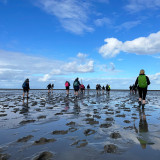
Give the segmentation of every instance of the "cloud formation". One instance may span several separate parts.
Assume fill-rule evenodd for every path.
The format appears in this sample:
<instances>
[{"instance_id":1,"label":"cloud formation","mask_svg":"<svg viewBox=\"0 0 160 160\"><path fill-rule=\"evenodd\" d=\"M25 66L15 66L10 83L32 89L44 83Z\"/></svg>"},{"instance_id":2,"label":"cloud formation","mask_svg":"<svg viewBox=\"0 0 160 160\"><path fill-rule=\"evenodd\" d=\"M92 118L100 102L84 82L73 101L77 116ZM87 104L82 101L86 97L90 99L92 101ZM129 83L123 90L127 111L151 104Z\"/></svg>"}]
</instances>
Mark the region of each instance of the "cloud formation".
<instances>
[{"instance_id":1,"label":"cloud formation","mask_svg":"<svg viewBox=\"0 0 160 160\"><path fill-rule=\"evenodd\" d=\"M92 32L93 30L93 28L88 26L87 23L89 16L88 18L89 3L83 1L65 0L39 0L38 2L37 0L38 6L39 6L48 13L57 17L63 27L67 30L76 34L81 34L86 31L88 32Z\"/></svg>"},{"instance_id":2,"label":"cloud formation","mask_svg":"<svg viewBox=\"0 0 160 160\"><path fill-rule=\"evenodd\" d=\"M122 50L122 52L131 53L142 55L151 55L160 53L160 30L159 32L150 34L148 37L140 37L135 39L131 41L122 42L115 38L108 38L104 40L107 43L100 47L99 52L103 57L110 58L114 57L120 53Z\"/></svg>"},{"instance_id":3,"label":"cloud formation","mask_svg":"<svg viewBox=\"0 0 160 160\"><path fill-rule=\"evenodd\" d=\"M135 27L141 23L141 21L139 20L135 20L137 21L129 21L125 22L120 25L115 27L116 30L119 31L123 29L127 29L128 30L134 27Z\"/></svg>"},{"instance_id":4,"label":"cloud formation","mask_svg":"<svg viewBox=\"0 0 160 160\"><path fill-rule=\"evenodd\" d=\"M125 6L126 9L131 12L138 12L142 10L149 9L155 9L160 8L160 1L158 0L128 0L129 3Z\"/></svg>"},{"instance_id":5,"label":"cloud formation","mask_svg":"<svg viewBox=\"0 0 160 160\"><path fill-rule=\"evenodd\" d=\"M78 57L74 58L72 61L68 62L60 61L56 60L52 60L42 57L38 57L21 53L11 52L0 50L0 57L1 55L0 64L0 80L3 81L11 81L13 80L22 82L25 78L29 78L33 79L37 82L38 80L44 82L45 82L52 78L56 75L66 75L74 73L84 73L93 72L94 70L94 61L89 59L85 58L88 55L84 54L78 54L78 56L80 56L86 59L85 60L84 62L81 62Z\"/></svg>"}]
</instances>

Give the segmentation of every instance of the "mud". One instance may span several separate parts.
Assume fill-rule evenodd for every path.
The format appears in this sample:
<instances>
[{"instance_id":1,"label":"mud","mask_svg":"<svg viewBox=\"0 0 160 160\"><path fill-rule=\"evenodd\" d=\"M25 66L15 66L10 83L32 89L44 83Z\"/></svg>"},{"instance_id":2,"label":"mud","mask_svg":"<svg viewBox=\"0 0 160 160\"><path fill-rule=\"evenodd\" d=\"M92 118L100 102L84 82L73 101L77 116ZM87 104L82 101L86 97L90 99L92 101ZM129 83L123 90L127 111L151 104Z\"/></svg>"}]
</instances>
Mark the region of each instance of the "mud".
<instances>
[{"instance_id":1,"label":"mud","mask_svg":"<svg viewBox=\"0 0 160 160\"><path fill-rule=\"evenodd\" d=\"M84 159L101 160L108 159L113 160L117 159L122 160L127 159L134 160L136 159L141 160L143 154L143 159L148 160L152 159L159 160L160 148L160 142L160 91L149 91L147 95L145 109L139 108L138 105L138 95L132 95L127 91L111 91L110 95L101 93L97 95L95 90L91 90L89 94L79 95L78 99L75 99L73 91L70 91L69 97L66 97L65 90L54 90L53 94L48 95L47 91L41 90L30 91L29 99L22 97L22 91L17 90L13 91L0 90L0 159L17 160L45 159L64 160L69 160L74 159L79 160Z\"/></svg>"}]
</instances>

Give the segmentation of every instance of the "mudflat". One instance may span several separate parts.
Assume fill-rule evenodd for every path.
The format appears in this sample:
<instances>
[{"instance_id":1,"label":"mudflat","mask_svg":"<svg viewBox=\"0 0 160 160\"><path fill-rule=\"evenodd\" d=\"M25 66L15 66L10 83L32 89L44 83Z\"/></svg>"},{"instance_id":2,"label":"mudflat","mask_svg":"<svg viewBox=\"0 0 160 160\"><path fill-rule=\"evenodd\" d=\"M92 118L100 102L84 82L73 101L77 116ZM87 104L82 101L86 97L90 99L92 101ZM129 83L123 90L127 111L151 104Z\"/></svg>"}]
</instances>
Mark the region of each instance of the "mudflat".
<instances>
[{"instance_id":1,"label":"mudflat","mask_svg":"<svg viewBox=\"0 0 160 160\"><path fill-rule=\"evenodd\" d=\"M106 159L113 160L139 160L143 159L148 160L152 159L159 160L160 152L160 91L149 91L147 95L145 109L138 107L138 95L130 94L129 91L111 91L109 95L105 93L98 94L93 90L88 93L83 94L79 94L79 98L75 100L73 91L70 91L69 97L66 97L65 90L54 90L53 93L48 95L47 91L43 90L30 90L29 99L22 97L22 91L18 90L0 90L0 159L7 160L53 160L102 160Z\"/></svg>"}]
</instances>

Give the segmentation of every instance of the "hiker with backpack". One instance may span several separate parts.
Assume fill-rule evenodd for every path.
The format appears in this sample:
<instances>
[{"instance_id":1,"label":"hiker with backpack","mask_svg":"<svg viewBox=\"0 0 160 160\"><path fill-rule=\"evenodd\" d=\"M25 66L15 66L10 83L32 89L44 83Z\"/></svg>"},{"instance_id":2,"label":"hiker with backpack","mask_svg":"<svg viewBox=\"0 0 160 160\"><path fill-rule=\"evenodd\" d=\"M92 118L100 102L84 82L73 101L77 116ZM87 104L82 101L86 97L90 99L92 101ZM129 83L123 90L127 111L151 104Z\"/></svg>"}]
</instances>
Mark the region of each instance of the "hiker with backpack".
<instances>
[{"instance_id":1,"label":"hiker with backpack","mask_svg":"<svg viewBox=\"0 0 160 160\"><path fill-rule=\"evenodd\" d=\"M145 100L147 92L147 88L149 84L150 86L150 81L148 77L145 75L145 71L143 69L139 71L141 72L140 73L136 80L135 85L136 87L138 84L139 98L139 103L138 101L139 105L140 108L141 105L142 103L142 109L144 109L145 104Z\"/></svg>"},{"instance_id":2,"label":"hiker with backpack","mask_svg":"<svg viewBox=\"0 0 160 160\"><path fill-rule=\"evenodd\" d=\"M78 97L78 93L80 84L78 76L73 83L74 93L76 100Z\"/></svg>"},{"instance_id":3,"label":"hiker with backpack","mask_svg":"<svg viewBox=\"0 0 160 160\"><path fill-rule=\"evenodd\" d=\"M51 83L47 85L48 93L49 95L50 93L50 91L52 87Z\"/></svg>"},{"instance_id":4,"label":"hiker with backpack","mask_svg":"<svg viewBox=\"0 0 160 160\"><path fill-rule=\"evenodd\" d=\"M29 83L29 79L27 78L22 85L23 91L23 99L25 95L25 92L27 92L27 98L30 98L28 97L29 95L29 88L30 90Z\"/></svg>"},{"instance_id":5,"label":"hiker with backpack","mask_svg":"<svg viewBox=\"0 0 160 160\"><path fill-rule=\"evenodd\" d=\"M82 83L80 86L81 93L84 94L85 92L85 87Z\"/></svg>"},{"instance_id":6,"label":"hiker with backpack","mask_svg":"<svg viewBox=\"0 0 160 160\"><path fill-rule=\"evenodd\" d=\"M69 90L70 84L67 80L65 83L66 91L66 95L68 98L69 94Z\"/></svg>"},{"instance_id":7,"label":"hiker with backpack","mask_svg":"<svg viewBox=\"0 0 160 160\"><path fill-rule=\"evenodd\" d=\"M110 85L107 84L106 87L106 92L109 96L110 92Z\"/></svg>"}]
</instances>

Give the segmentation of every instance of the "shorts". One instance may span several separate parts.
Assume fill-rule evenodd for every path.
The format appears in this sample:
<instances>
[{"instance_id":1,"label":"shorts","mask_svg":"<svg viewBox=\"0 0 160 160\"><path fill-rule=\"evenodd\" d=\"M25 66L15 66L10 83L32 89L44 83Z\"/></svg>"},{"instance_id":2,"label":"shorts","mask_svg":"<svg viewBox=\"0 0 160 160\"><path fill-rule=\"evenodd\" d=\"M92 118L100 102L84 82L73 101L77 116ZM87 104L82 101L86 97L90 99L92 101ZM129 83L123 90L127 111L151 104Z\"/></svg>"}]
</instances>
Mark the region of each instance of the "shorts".
<instances>
[{"instance_id":1,"label":"shorts","mask_svg":"<svg viewBox=\"0 0 160 160\"><path fill-rule=\"evenodd\" d=\"M139 94L139 98L143 98L141 99L145 100L147 92L147 88L139 88L141 87L138 88Z\"/></svg>"},{"instance_id":2,"label":"shorts","mask_svg":"<svg viewBox=\"0 0 160 160\"><path fill-rule=\"evenodd\" d=\"M23 88L23 92L29 92L29 89L27 88Z\"/></svg>"},{"instance_id":3,"label":"shorts","mask_svg":"<svg viewBox=\"0 0 160 160\"><path fill-rule=\"evenodd\" d=\"M65 88L67 89L65 90L69 90L69 86Z\"/></svg>"},{"instance_id":4,"label":"shorts","mask_svg":"<svg viewBox=\"0 0 160 160\"><path fill-rule=\"evenodd\" d=\"M74 87L74 91L79 91L79 86L75 86L77 87Z\"/></svg>"}]
</instances>

